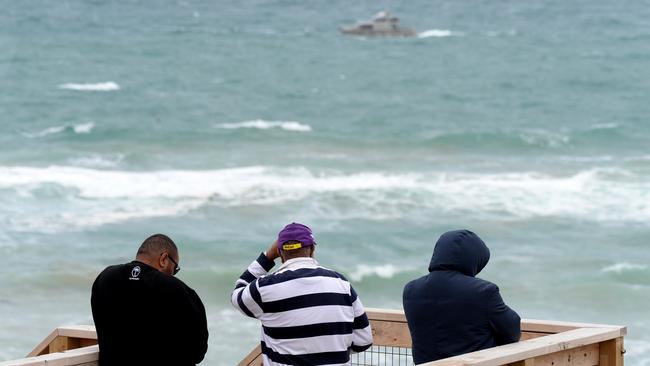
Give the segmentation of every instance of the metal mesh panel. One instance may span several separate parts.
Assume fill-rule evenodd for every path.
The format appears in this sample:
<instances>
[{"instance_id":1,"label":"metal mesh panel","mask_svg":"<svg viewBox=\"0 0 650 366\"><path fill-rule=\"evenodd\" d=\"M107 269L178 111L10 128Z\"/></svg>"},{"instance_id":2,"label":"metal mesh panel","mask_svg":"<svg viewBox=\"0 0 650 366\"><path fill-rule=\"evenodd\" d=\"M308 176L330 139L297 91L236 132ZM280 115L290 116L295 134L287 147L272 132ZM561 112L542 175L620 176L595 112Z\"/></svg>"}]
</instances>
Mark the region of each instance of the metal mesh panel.
<instances>
[{"instance_id":1,"label":"metal mesh panel","mask_svg":"<svg viewBox=\"0 0 650 366\"><path fill-rule=\"evenodd\" d=\"M371 348L361 353L351 355L351 365L356 366L391 366L396 365L405 366L409 366L413 365L412 357L410 348L383 346L372 346Z\"/></svg>"}]
</instances>

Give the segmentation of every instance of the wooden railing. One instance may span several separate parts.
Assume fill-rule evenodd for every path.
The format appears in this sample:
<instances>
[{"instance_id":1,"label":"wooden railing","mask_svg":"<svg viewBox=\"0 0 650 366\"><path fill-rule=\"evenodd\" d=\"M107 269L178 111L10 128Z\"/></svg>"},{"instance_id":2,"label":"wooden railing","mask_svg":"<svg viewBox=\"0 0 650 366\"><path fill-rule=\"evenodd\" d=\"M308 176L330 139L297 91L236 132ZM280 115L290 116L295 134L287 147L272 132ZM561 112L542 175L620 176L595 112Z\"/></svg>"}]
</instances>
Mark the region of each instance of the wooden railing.
<instances>
[{"instance_id":1,"label":"wooden railing","mask_svg":"<svg viewBox=\"0 0 650 366\"><path fill-rule=\"evenodd\" d=\"M522 337L520 342L470 353L424 364L424 366L497 366L502 365L521 366L623 366L624 343L623 339L627 332L625 327L606 325L533 320L522 320ZM42 341L26 358L12 361L0 362L0 366L97 366L99 350L97 345L95 328L91 326L69 326L58 328ZM380 354L390 348L411 349L411 338L403 311L376 309L366 309L373 330L374 344L372 352ZM258 346L240 362L238 366L262 366L261 348ZM384 357L379 364L373 361L366 363L359 357L355 364L366 365L383 365L388 366L397 364ZM411 356L398 356L401 361Z\"/></svg>"},{"instance_id":2,"label":"wooden railing","mask_svg":"<svg viewBox=\"0 0 650 366\"><path fill-rule=\"evenodd\" d=\"M423 366L497 366L501 365L522 366L623 366L623 338L627 333L626 327L606 325L534 320L521 320L522 336L520 342L479 351L423 364ZM388 347L411 348L411 338L403 311L376 309L366 309L371 325L373 333L373 351L381 353ZM238 366L262 366L261 348L258 346L240 362ZM379 364L388 366L393 364L380 357L382 361L378 363L371 362L367 365Z\"/></svg>"},{"instance_id":3,"label":"wooden railing","mask_svg":"<svg viewBox=\"0 0 650 366\"><path fill-rule=\"evenodd\" d=\"M0 366L45 366L49 365L64 366L98 366L98 353L97 338L94 326L67 326L57 328L29 353L26 358L10 361L0 362Z\"/></svg>"}]
</instances>

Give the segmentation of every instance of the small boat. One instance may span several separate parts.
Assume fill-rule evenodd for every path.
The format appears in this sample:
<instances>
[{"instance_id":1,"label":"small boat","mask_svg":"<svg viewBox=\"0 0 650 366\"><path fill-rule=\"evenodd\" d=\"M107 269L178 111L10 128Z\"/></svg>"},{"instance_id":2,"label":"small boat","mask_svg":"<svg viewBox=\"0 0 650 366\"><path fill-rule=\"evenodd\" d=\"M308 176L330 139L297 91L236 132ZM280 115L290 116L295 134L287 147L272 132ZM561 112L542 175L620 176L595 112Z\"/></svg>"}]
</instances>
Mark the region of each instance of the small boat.
<instances>
[{"instance_id":1,"label":"small boat","mask_svg":"<svg viewBox=\"0 0 650 366\"><path fill-rule=\"evenodd\" d=\"M392 16L386 11L381 11L375 15L372 21L368 21L357 23L356 25L340 28L340 30L343 34L350 35L374 37L411 37L416 36L416 31L411 28L401 27L399 24L399 18Z\"/></svg>"}]
</instances>

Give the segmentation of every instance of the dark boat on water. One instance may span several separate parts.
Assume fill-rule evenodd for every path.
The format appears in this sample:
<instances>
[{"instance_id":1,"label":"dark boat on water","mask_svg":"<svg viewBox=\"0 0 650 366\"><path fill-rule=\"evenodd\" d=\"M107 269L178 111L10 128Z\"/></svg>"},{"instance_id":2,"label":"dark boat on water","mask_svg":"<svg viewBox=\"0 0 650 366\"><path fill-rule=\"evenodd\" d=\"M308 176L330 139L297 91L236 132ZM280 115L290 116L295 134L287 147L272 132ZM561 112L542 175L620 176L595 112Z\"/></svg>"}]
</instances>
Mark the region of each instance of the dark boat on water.
<instances>
[{"instance_id":1,"label":"dark boat on water","mask_svg":"<svg viewBox=\"0 0 650 366\"><path fill-rule=\"evenodd\" d=\"M356 25L340 28L340 30L343 34L350 35L373 37L412 37L417 35L416 31L414 29L400 26L399 22L399 18L392 16L386 11L381 11L375 15L372 21L368 21L357 23Z\"/></svg>"}]
</instances>

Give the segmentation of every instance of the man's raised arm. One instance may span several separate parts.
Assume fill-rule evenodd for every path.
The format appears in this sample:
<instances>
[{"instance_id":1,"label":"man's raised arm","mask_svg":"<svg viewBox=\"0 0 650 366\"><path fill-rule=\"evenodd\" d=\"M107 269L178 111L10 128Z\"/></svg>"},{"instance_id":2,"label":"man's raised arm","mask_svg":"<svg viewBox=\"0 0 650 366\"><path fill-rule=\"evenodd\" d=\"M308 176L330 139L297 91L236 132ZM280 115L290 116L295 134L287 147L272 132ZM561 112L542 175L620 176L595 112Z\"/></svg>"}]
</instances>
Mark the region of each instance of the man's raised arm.
<instances>
[{"instance_id":1,"label":"man's raised arm","mask_svg":"<svg viewBox=\"0 0 650 366\"><path fill-rule=\"evenodd\" d=\"M248 267L237 280L231 296L231 301L234 307L243 314L253 318L258 318L263 312L261 308L261 300L257 286L257 279L267 274L272 269L275 264L274 260L278 257L277 243L273 243L266 253L261 253L257 259L251 263Z\"/></svg>"}]
</instances>

